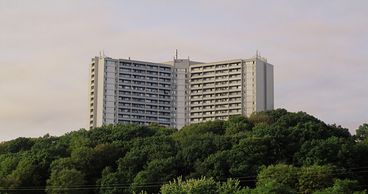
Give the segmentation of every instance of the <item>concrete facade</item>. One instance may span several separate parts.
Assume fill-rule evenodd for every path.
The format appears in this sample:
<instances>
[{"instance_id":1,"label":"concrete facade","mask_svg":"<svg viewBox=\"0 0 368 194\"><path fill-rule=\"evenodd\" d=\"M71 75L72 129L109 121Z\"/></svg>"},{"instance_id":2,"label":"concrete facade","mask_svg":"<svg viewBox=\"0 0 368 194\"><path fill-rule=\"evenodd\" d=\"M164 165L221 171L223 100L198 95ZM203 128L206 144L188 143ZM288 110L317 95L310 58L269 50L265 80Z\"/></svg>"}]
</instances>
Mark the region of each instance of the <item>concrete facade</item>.
<instances>
[{"instance_id":1,"label":"concrete facade","mask_svg":"<svg viewBox=\"0 0 368 194\"><path fill-rule=\"evenodd\" d=\"M101 56L93 58L90 68L90 128L117 123L131 123L142 124L155 123L180 129L187 124L219 119L224 121L233 115L243 115L248 116L255 111L272 110L274 106L273 75L273 65L269 64L266 59L258 56L248 59L240 59L208 63L197 62L186 59L180 59L176 58L172 61L161 63L156 63L123 59L114 59L107 57Z\"/></svg>"},{"instance_id":2,"label":"concrete facade","mask_svg":"<svg viewBox=\"0 0 368 194\"><path fill-rule=\"evenodd\" d=\"M129 123L142 124L157 123L166 126L174 126L174 119L172 115L174 111L173 84L173 69L170 65L147 62L121 59L114 59L106 57L97 57L92 60L91 68L91 72L99 72L96 74L91 73L91 83L98 83L97 87L91 85L91 99L94 98L90 105L90 128L109 124L120 123Z\"/></svg>"}]
</instances>

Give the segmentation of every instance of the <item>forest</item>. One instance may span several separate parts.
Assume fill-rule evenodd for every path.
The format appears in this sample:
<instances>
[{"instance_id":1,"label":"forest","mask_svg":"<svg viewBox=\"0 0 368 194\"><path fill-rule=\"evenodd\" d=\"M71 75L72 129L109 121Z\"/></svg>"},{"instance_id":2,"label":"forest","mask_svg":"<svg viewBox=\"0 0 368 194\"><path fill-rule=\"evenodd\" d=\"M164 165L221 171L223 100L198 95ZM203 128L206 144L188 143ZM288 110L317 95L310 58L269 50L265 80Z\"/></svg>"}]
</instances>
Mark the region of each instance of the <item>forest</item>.
<instances>
[{"instance_id":1,"label":"forest","mask_svg":"<svg viewBox=\"0 0 368 194\"><path fill-rule=\"evenodd\" d=\"M364 123L357 129L355 135L350 134L348 129L332 124L327 124L315 117L304 112L289 112L284 109L254 113L250 117L234 116L225 121L216 120L186 126L180 130L160 126L153 124L145 126L135 125L110 125L88 130L82 129L59 136L44 135L38 138L20 138L0 143L0 194L34 193L39 194L92 194L96 193L107 194L129 193L196 194L208 193L221 194L259 194L263 193L282 194L350 194L364 194L368 188L368 124Z\"/></svg>"}]
</instances>

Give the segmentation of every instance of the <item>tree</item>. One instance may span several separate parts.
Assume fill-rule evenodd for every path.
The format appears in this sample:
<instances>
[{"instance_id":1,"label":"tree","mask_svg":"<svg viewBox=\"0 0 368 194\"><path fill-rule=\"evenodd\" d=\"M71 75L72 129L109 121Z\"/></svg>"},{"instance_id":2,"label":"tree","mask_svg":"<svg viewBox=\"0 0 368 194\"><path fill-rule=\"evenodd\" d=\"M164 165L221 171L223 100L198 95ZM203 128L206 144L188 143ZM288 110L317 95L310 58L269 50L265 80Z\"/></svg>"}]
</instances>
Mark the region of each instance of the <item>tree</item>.
<instances>
[{"instance_id":1,"label":"tree","mask_svg":"<svg viewBox=\"0 0 368 194\"><path fill-rule=\"evenodd\" d=\"M329 166L322 166L315 165L311 166L301 167L299 172L298 187L299 192L302 193L307 194L312 193L318 190L331 186L333 183L333 167Z\"/></svg>"},{"instance_id":2,"label":"tree","mask_svg":"<svg viewBox=\"0 0 368 194\"><path fill-rule=\"evenodd\" d=\"M358 127L360 128L356 129L356 133L355 138L359 141L363 141L368 142L368 123L365 123L360 126Z\"/></svg>"},{"instance_id":3,"label":"tree","mask_svg":"<svg viewBox=\"0 0 368 194\"><path fill-rule=\"evenodd\" d=\"M269 159L273 157L271 151L270 142L270 138L266 137L247 137L241 140L240 140L239 144L234 146L229 152L229 161L231 161L229 171L232 177L255 176L260 166L265 165L272 163L273 162ZM251 182L250 185L251 187Z\"/></svg>"},{"instance_id":4,"label":"tree","mask_svg":"<svg viewBox=\"0 0 368 194\"><path fill-rule=\"evenodd\" d=\"M211 178L207 178L203 177L199 179L190 179L185 181L184 182L180 176L179 178L170 183L166 184L161 187L161 193L164 194L200 194L217 193L217 183Z\"/></svg>"},{"instance_id":5,"label":"tree","mask_svg":"<svg viewBox=\"0 0 368 194\"><path fill-rule=\"evenodd\" d=\"M215 153L210 155L205 159L202 161L197 161L195 165L195 175L197 176L201 176L212 177L218 180L220 180L224 178L225 177L229 177L230 175L230 171L229 173L231 162L233 161L229 161L230 154L231 153L227 150L223 151L219 151Z\"/></svg>"},{"instance_id":6,"label":"tree","mask_svg":"<svg viewBox=\"0 0 368 194\"><path fill-rule=\"evenodd\" d=\"M329 125L304 112L291 113L283 109L253 113L252 117L235 116L226 121L210 121L203 123L188 125L179 131L154 124L141 126L130 124L108 125L88 130L82 129L57 137L47 135L37 138L20 138L0 143L0 185L2 190L29 187L36 187L40 189L31 193L44 193L46 184L49 192L84 192L75 188L69 190L77 185L90 193L101 193L110 194L140 192L158 192L159 187L176 177L182 176L180 184L172 182L168 191L187 192L240 193L292 193L296 191L301 193L326 192L356 192L357 189L350 189L351 182L343 179L356 180L360 190L368 189L368 176L364 167L368 166L368 155L367 124L363 124L357 131L357 135L352 137L346 128L334 125ZM65 184L68 189L57 188L59 182ZM10 193L26 193L26 191L13 191ZM226 180L230 177L239 178L240 182L233 179ZM95 185L94 190L87 185ZM345 180L340 182L335 179Z\"/></svg>"},{"instance_id":7,"label":"tree","mask_svg":"<svg viewBox=\"0 0 368 194\"><path fill-rule=\"evenodd\" d=\"M64 169L60 171L54 171L52 172L49 180L47 181L47 185L46 189L47 193L52 194L79 194L88 193L88 191L84 185L85 181L84 180L84 174L79 171L75 169Z\"/></svg>"},{"instance_id":8,"label":"tree","mask_svg":"<svg viewBox=\"0 0 368 194\"><path fill-rule=\"evenodd\" d=\"M110 167L106 167L102 172L102 176L100 180L98 181L100 185L100 188L99 193L104 194L115 194L130 193L129 189L130 185L125 182L127 180L120 176L121 175L117 172L113 172L113 171Z\"/></svg>"},{"instance_id":9,"label":"tree","mask_svg":"<svg viewBox=\"0 0 368 194\"><path fill-rule=\"evenodd\" d=\"M304 143L297 154L295 154L295 159L299 165L311 165L315 164L320 165L330 164L334 164L338 166L347 166L346 164L348 161L350 156L348 155L353 151L354 147L354 143L351 139L332 137L326 139L318 139L309 141Z\"/></svg>"},{"instance_id":10,"label":"tree","mask_svg":"<svg viewBox=\"0 0 368 194\"><path fill-rule=\"evenodd\" d=\"M225 130L225 121L220 120L216 120L214 121L209 121L201 123L193 124L185 126L179 131L176 134L177 138L178 136L180 137L193 135L197 135L209 133L217 134L219 135L224 134Z\"/></svg>"},{"instance_id":11,"label":"tree","mask_svg":"<svg viewBox=\"0 0 368 194\"><path fill-rule=\"evenodd\" d=\"M277 165L272 165L265 167L263 167L260 171L257 176L257 187L266 185L270 182L274 182L281 185L287 186L291 188L297 188L298 180L298 170L297 168L290 165L282 164L275 164Z\"/></svg>"},{"instance_id":12,"label":"tree","mask_svg":"<svg viewBox=\"0 0 368 194\"><path fill-rule=\"evenodd\" d=\"M7 182L9 188L25 187L30 186L39 185L43 185L45 179L44 178L41 173L38 165L37 164L37 160L30 154L28 154L23 156L17 165L17 167L7 176L5 181Z\"/></svg>"},{"instance_id":13,"label":"tree","mask_svg":"<svg viewBox=\"0 0 368 194\"><path fill-rule=\"evenodd\" d=\"M141 171L135 176L133 184L131 185L132 191L137 192L146 191L149 193L157 193L160 189L160 184L164 183L178 176L176 170L177 172L176 162L174 158L170 157L171 158L161 159L156 159L151 161L144 170ZM146 186L148 185L149 187Z\"/></svg>"},{"instance_id":14,"label":"tree","mask_svg":"<svg viewBox=\"0 0 368 194\"><path fill-rule=\"evenodd\" d=\"M6 142L0 144L0 154L5 153L16 153L18 152L30 150L34 144L34 141L30 138L29 138L20 137L13 140Z\"/></svg>"},{"instance_id":15,"label":"tree","mask_svg":"<svg viewBox=\"0 0 368 194\"><path fill-rule=\"evenodd\" d=\"M183 136L176 139L179 143L179 149L177 155L178 159L182 164L183 167L180 172L183 176L191 175L189 176L193 177L198 177L194 170L195 170L195 166L198 162L202 161L210 155L220 151L230 149L232 145L231 144L230 140L225 137L210 133L206 133L208 134L203 134Z\"/></svg>"},{"instance_id":16,"label":"tree","mask_svg":"<svg viewBox=\"0 0 368 194\"><path fill-rule=\"evenodd\" d=\"M233 179L230 178L229 180L228 178L226 182L221 182L217 184L218 189L217 192L219 194L251 194L251 189L247 188L242 188L240 185L240 184L239 180Z\"/></svg>"},{"instance_id":17,"label":"tree","mask_svg":"<svg viewBox=\"0 0 368 194\"><path fill-rule=\"evenodd\" d=\"M358 191L359 187L358 181L345 179L346 180L337 179L332 187L329 187L321 191L318 191L313 194L359 194L363 194L366 192L362 191Z\"/></svg>"},{"instance_id":18,"label":"tree","mask_svg":"<svg viewBox=\"0 0 368 194\"><path fill-rule=\"evenodd\" d=\"M264 193L271 194L297 194L297 192L292 188L287 185L284 185L275 181L271 181L261 185L257 185L257 187L250 193L255 194L266 194Z\"/></svg>"},{"instance_id":19,"label":"tree","mask_svg":"<svg viewBox=\"0 0 368 194\"><path fill-rule=\"evenodd\" d=\"M237 115L235 116L231 116L225 123L225 135L232 135L241 132L251 131L251 130L253 126L251 122L245 117L241 115Z\"/></svg>"}]
</instances>

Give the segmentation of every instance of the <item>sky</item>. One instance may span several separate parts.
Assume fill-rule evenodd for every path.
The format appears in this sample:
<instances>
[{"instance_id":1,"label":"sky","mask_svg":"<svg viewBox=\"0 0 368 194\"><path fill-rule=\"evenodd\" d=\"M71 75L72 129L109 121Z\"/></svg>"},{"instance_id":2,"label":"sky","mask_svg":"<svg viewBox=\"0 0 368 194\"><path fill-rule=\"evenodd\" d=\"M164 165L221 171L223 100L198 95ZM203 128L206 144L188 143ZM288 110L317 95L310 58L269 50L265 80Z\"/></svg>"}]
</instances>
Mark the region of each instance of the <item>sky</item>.
<instances>
[{"instance_id":1,"label":"sky","mask_svg":"<svg viewBox=\"0 0 368 194\"><path fill-rule=\"evenodd\" d=\"M27 137L38 137L46 134L61 135L69 131L88 127L88 75L91 59L103 50L107 56L114 58L131 58L137 60L160 62L173 59L175 49L179 49L179 57L205 62L253 57L257 50L274 65L275 101L275 108L284 108L292 112L303 111L313 115L329 124L336 124L347 128L353 133L358 126L368 121L368 1L364 0L298 0L279 0L275 1L263 0L143 0L126 1L122 0L61 0L57 1L41 0L0 0L0 141L13 139L20 136Z\"/></svg>"}]
</instances>

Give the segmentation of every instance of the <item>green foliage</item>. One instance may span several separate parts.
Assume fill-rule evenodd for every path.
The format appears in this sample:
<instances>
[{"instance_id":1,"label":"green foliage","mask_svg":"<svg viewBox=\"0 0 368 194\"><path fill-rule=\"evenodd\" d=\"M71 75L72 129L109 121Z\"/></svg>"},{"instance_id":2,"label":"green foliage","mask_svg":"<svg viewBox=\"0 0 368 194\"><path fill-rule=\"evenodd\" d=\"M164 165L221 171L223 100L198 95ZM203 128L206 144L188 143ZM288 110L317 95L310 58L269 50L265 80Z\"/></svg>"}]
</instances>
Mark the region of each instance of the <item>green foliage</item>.
<instances>
[{"instance_id":1,"label":"green foliage","mask_svg":"<svg viewBox=\"0 0 368 194\"><path fill-rule=\"evenodd\" d=\"M58 171L59 170L53 171L52 172L50 178L47 182L48 185L47 185L46 189L47 193L54 194L76 194L89 193L83 187L84 183L85 183L84 179L84 175L79 171L75 169L65 169Z\"/></svg>"},{"instance_id":2,"label":"green foliage","mask_svg":"<svg viewBox=\"0 0 368 194\"><path fill-rule=\"evenodd\" d=\"M241 187L240 183L238 180L229 178L231 179L229 179L228 178L226 182L222 182L217 184L217 193L220 194L251 194L251 189L247 188L245 188Z\"/></svg>"},{"instance_id":3,"label":"green foliage","mask_svg":"<svg viewBox=\"0 0 368 194\"><path fill-rule=\"evenodd\" d=\"M195 179L191 179L184 181L183 181L180 176L178 179L173 181L168 184L163 185L161 188L161 193L164 194L201 194L216 193L218 189L217 187L217 183L211 178L207 178L203 177L197 180Z\"/></svg>"},{"instance_id":4,"label":"green foliage","mask_svg":"<svg viewBox=\"0 0 368 194\"><path fill-rule=\"evenodd\" d=\"M268 112L255 112L251 114L249 118L250 122L254 124L254 125L262 123L267 124L271 124L275 121L274 120L271 116L266 113Z\"/></svg>"},{"instance_id":5,"label":"green foliage","mask_svg":"<svg viewBox=\"0 0 368 194\"><path fill-rule=\"evenodd\" d=\"M257 186L252 192L252 194L289 194L297 194L297 192L292 188L287 185L284 185L280 183L278 183L274 181L270 181L262 185Z\"/></svg>"},{"instance_id":6,"label":"green foliage","mask_svg":"<svg viewBox=\"0 0 368 194\"><path fill-rule=\"evenodd\" d=\"M278 164L276 165L272 165L265 167L263 167L260 171L257 176L257 186L261 186L266 185L271 182L272 182L292 188L297 188L298 180L298 170L297 168L290 165L282 164Z\"/></svg>"},{"instance_id":7,"label":"green foliage","mask_svg":"<svg viewBox=\"0 0 368 194\"><path fill-rule=\"evenodd\" d=\"M246 117L239 115L235 116L231 116L225 123L225 135L232 135L236 134L240 132L244 132L251 131L253 125Z\"/></svg>"},{"instance_id":8,"label":"green foliage","mask_svg":"<svg viewBox=\"0 0 368 194\"><path fill-rule=\"evenodd\" d=\"M229 156L230 174L234 177L255 175L261 165L266 165L272 162L268 159L273 156L270 152L270 138L266 137L258 138L260 137L247 137L242 140L230 150Z\"/></svg>"},{"instance_id":9,"label":"green foliage","mask_svg":"<svg viewBox=\"0 0 368 194\"><path fill-rule=\"evenodd\" d=\"M299 192L307 194L327 187L332 185L333 181L333 168L330 166L320 166L315 165L311 166L301 167L299 174L299 178L298 183Z\"/></svg>"},{"instance_id":10,"label":"green foliage","mask_svg":"<svg viewBox=\"0 0 368 194\"><path fill-rule=\"evenodd\" d=\"M329 187L321 191L318 191L313 194L359 194L367 193L364 191L356 191L359 190L359 186L358 181L354 180L350 180L346 179L345 180L337 179L332 187Z\"/></svg>"},{"instance_id":11,"label":"green foliage","mask_svg":"<svg viewBox=\"0 0 368 194\"><path fill-rule=\"evenodd\" d=\"M228 151L220 151L210 155L205 159L201 161L196 162L195 170L197 176L203 176L212 177L216 179L220 179L223 177L229 177L230 175L230 171L229 173L231 161L229 161L229 156L230 152Z\"/></svg>"},{"instance_id":12,"label":"green foliage","mask_svg":"<svg viewBox=\"0 0 368 194\"><path fill-rule=\"evenodd\" d=\"M351 141L343 138L331 137L327 139L318 139L305 142L302 146L300 150L296 155L297 160L301 164L308 165L317 164L321 165L328 164L337 164L341 167L341 163L347 158L345 151L349 152L350 150L343 149L343 147L347 148L351 148L355 144Z\"/></svg>"},{"instance_id":13,"label":"green foliage","mask_svg":"<svg viewBox=\"0 0 368 194\"><path fill-rule=\"evenodd\" d=\"M208 133L218 134L219 135L224 134L225 130L225 122L221 120L217 120L213 121L210 121L202 123L188 125L182 128L176 135L180 137L192 135L196 135Z\"/></svg>"},{"instance_id":14,"label":"green foliage","mask_svg":"<svg viewBox=\"0 0 368 194\"><path fill-rule=\"evenodd\" d=\"M129 184L126 184L124 178L120 176L117 172L113 172L111 168L110 167L106 167L102 172L102 176L100 180L98 181L100 186L100 188L99 193L104 194L112 194L129 193Z\"/></svg>"},{"instance_id":15,"label":"green foliage","mask_svg":"<svg viewBox=\"0 0 368 194\"><path fill-rule=\"evenodd\" d=\"M356 135L355 136L358 141L361 141L368 142L368 123L365 123L360 126L359 127L356 131Z\"/></svg>"},{"instance_id":16,"label":"green foliage","mask_svg":"<svg viewBox=\"0 0 368 194\"><path fill-rule=\"evenodd\" d=\"M162 183L167 182L175 178L176 178L177 174L176 170L177 168L175 164L175 159L172 157L164 159L156 159L151 161L143 171L141 171L135 176L133 184L131 186L133 191L136 192L146 191L149 193L156 193L159 191L161 182ZM144 186L148 185L152 183L152 187L146 188Z\"/></svg>"},{"instance_id":17,"label":"green foliage","mask_svg":"<svg viewBox=\"0 0 368 194\"><path fill-rule=\"evenodd\" d=\"M0 144L0 154L9 153L15 153L28 150L31 149L34 144L34 142L33 140L29 138L20 137L13 140Z\"/></svg>"},{"instance_id":18,"label":"green foliage","mask_svg":"<svg viewBox=\"0 0 368 194\"><path fill-rule=\"evenodd\" d=\"M303 112L291 113L283 109L254 113L249 118L241 116L232 116L226 121L211 121L186 126L179 131L154 124L145 126L131 125L108 125L88 130L82 129L57 137L47 135L37 138L22 138L0 143L0 193L27 193L19 188L38 188L27 192L30 193L101 193L111 194L124 193L156 193L160 191L168 193L279 193L348 192L357 192L368 188L368 174L364 172L368 164L368 155L367 124L360 125L356 136L352 137L347 129L334 125L328 125L314 117Z\"/></svg>"}]
</instances>

